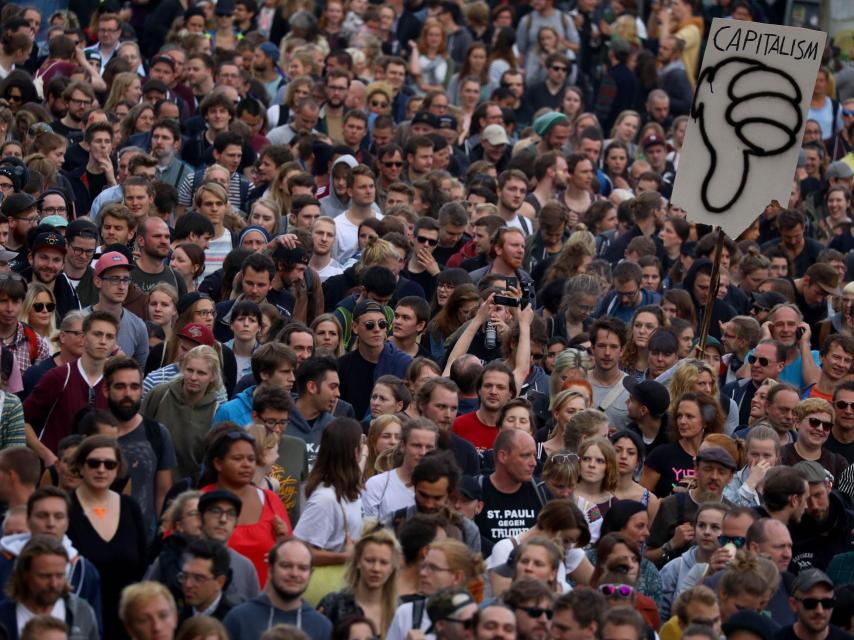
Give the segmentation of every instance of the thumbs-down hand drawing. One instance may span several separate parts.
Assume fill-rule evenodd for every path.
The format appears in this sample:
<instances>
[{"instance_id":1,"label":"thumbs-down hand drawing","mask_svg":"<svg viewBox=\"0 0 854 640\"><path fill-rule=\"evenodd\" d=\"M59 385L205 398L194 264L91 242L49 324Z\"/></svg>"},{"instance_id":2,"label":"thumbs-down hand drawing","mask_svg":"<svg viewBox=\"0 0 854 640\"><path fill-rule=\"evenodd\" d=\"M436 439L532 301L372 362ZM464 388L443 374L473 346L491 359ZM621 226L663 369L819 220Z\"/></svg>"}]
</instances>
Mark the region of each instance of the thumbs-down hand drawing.
<instances>
[{"instance_id":1,"label":"thumbs-down hand drawing","mask_svg":"<svg viewBox=\"0 0 854 640\"><path fill-rule=\"evenodd\" d=\"M750 179L752 163L761 162L761 159L782 154L797 144L803 121L801 107L802 93L795 79L785 71L748 58L734 57L704 69L699 78L691 115L697 121L703 142L708 152L708 166L701 187L701 199L708 212L725 213L737 204ZM716 104L720 104L720 92L726 92L727 108L714 112L707 107L714 94Z\"/></svg>"}]
</instances>

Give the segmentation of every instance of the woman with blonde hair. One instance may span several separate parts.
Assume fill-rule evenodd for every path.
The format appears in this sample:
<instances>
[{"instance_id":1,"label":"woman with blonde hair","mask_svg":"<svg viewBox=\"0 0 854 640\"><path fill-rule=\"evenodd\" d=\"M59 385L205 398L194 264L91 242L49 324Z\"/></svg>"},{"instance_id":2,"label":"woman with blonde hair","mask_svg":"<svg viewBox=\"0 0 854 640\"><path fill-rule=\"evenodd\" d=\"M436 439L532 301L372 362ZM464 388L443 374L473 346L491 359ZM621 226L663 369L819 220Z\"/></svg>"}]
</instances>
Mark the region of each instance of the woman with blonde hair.
<instances>
[{"instance_id":1,"label":"woman with blonde hair","mask_svg":"<svg viewBox=\"0 0 854 640\"><path fill-rule=\"evenodd\" d=\"M573 390L565 390L553 397L549 408L553 419L553 426L547 439L538 448L538 458L544 462L547 457L565 448L564 444L566 431L573 416L589 407L587 396Z\"/></svg>"},{"instance_id":2,"label":"woman with blonde hair","mask_svg":"<svg viewBox=\"0 0 854 640\"><path fill-rule=\"evenodd\" d=\"M586 267L592 260L595 253L595 239L594 242L594 248L592 250L586 242L577 242L573 243L568 241L549 267L543 279L543 285L547 284L554 280L563 279L567 279L586 271Z\"/></svg>"},{"instance_id":3,"label":"woman with blonde hair","mask_svg":"<svg viewBox=\"0 0 854 640\"><path fill-rule=\"evenodd\" d=\"M251 204L248 219L249 225L256 225L265 229L272 237L284 231L282 224L281 207L273 198L260 198ZM274 192L273 188L271 185L271 191Z\"/></svg>"},{"instance_id":4,"label":"woman with blonde hair","mask_svg":"<svg viewBox=\"0 0 854 640\"><path fill-rule=\"evenodd\" d=\"M112 81L108 98L103 108L107 112L114 110L117 104L123 100L127 100L134 104L138 103L142 95L141 84L141 80L137 73L130 71L117 74Z\"/></svg>"},{"instance_id":5,"label":"woman with blonde hair","mask_svg":"<svg viewBox=\"0 0 854 640\"><path fill-rule=\"evenodd\" d=\"M434 90L443 90L446 82L449 67L444 29L439 21L434 18L428 18L423 24L418 42L410 41L409 45L411 50L409 65L409 71L414 78L419 90L425 93Z\"/></svg>"},{"instance_id":6,"label":"woman with blonde hair","mask_svg":"<svg viewBox=\"0 0 854 640\"><path fill-rule=\"evenodd\" d=\"M45 285L37 282L33 282L28 285L27 292L19 314L19 320L27 324L40 336L44 338L50 338L56 331L56 300L52 290Z\"/></svg>"},{"instance_id":7,"label":"woman with blonde hair","mask_svg":"<svg viewBox=\"0 0 854 640\"><path fill-rule=\"evenodd\" d=\"M637 136L641 123L641 116L637 111L631 110L624 110L618 114L611 131L611 138L605 141L603 148L607 149L612 142L619 142L626 145L629 161L630 162L635 158L637 151Z\"/></svg>"},{"instance_id":8,"label":"woman with blonde hair","mask_svg":"<svg viewBox=\"0 0 854 640\"><path fill-rule=\"evenodd\" d=\"M343 355L342 332L341 324L334 314L321 314L312 321L310 327L315 336L316 341L315 348L315 355L329 355L336 358Z\"/></svg>"},{"instance_id":9,"label":"woman with blonde hair","mask_svg":"<svg viewBox=\"0 0 854 640\"><path fill-rule=\"evenodd\" d=\"M174 324L177 317L178 293L174 286L164 282L160 282L153 287L149 292L147 307L149 320L162 328L167 339L171 336Z\"/></svg>"},{"instance_id":10,"label":"woman with blonde hair","mask_svg":"<svg viewBox=\"0 0 854 640\"><path fill-rule=\"evenodd\" d=\"M718 377L713 367L704 361L696 359L688 359L681 362L673 373L670 380L669 389L671 403L668 411L672 414L675 409L675 402L683 394L690 391L704 393L715 398L719 397ZM732 434L738 426L739 410L735 401L730 398L726 398L728 404L725 416L724 431L728 434Z\"/></svg>"},{"instance_id":11,"label":"woman with blonde hair","mask_svg":"<svg viewBox=\"0 0 854 640\"><path fill-rule=\"evenodd\" d=\"M364 616L379 623L380 636L385 637L398 606L397 575L401 560L401 550L394 533L373 520L368 519L347 563L344 578L345 585L342 590L325 596L318 604L317 609L327 617L334 625L351 616Z\"/></svg>"},{"instance_id":12,"label":"woman with blonde hair","mask_svg":"<svg viewBox=\"0 0 854 640\"><path fill-rule=\"evenodd\" d=\"M280 486L279 481L274 477L276 464L279 454L280 435L274 430L270 430L263 424L253 424L246 427L247 432L256 440L258 450L256 454L256 468L253 483L257 486L262 487L278 494Z\"/></svg>"},{"instance_id":13,"label":"woman with blonde hair","mask_svg":"<svg viewBox=\"0 0 854 640\"><path fill-rule=\"evenodd\" d=\"M588 372L593 368L593 360L591 355L582 349L568 348L563 351L556 357L549 383L549 394L552 398L557 396L569 380L586 380Z\"/></svg>"},{"instance_id":14,"label":"woman with blonde hair","mask_svg":"<svg viewBox=\"0 0 854 640\"><path fill-rule=\"evenodd\" d=\"M615 498L613 493L616 489L619 477L616 455L613 445L604 437L598 436L584 440L578 448L579 468L579 480L572 498L578 504L587 506L585 513L591 532L591 543L598 541L603 519Z\"/></svg>"},{"instance_id":15,"label":"woman with blonde hair","mask_svg":"<svg viewBox=\"0 0 854 640\"><path fill-rule=\"evenodd\" d=\"M368 431L367 440L368 453L363 475L363 479L366 483L368 479L381 472L377 467L377 461L386 450L395 450L401 440L402 428L402 418L396 414L386 414L372 420Z\"/></svg>"}]
</instances>

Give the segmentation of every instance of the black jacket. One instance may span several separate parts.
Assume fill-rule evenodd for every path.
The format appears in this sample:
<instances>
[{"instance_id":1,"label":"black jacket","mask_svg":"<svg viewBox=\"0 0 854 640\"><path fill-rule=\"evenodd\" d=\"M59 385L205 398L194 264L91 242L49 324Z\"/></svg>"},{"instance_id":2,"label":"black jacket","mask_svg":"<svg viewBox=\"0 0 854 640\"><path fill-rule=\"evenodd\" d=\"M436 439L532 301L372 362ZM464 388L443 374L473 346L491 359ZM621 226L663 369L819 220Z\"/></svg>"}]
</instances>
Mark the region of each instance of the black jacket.
<instances>
[{"instance_id":1,"label":"black jacket","mask_svg":"<svg viewBox=\"0 0 854 640\"><path fill-rule=\"evenodd\" d=\"M807 511L799 523L791 525L793 545L793 555L789 570L798 572L811 567L826 571L830 562L835 555L854 551L854 538L851 533L854 528L854 513L848 509L852 507L850 498L834 490L829 494L829 510L827 519L822 522L817 521Z\"/></svg>"},{"instance_id":2,"label":"black jacket","mask_svg":"<svg viewBox=\"0 0 854 640\"><path fill-rule=\"evenodd\" d=\"M721 339L721 333L720 324L726 322L736 315L735 310L727 303L717 299L716 292L709 291L709 295L714 299L711 314L711 319L709 325L709 335L719 340ZM683 281L682 286L691 296L697 312L698 323L701 323L705 312L706 306L699 303L693 293L694 282L700 270L710 265L711 261L706 258L698 258L693 264L686 275Z\"/></svg>"}]
</instances>

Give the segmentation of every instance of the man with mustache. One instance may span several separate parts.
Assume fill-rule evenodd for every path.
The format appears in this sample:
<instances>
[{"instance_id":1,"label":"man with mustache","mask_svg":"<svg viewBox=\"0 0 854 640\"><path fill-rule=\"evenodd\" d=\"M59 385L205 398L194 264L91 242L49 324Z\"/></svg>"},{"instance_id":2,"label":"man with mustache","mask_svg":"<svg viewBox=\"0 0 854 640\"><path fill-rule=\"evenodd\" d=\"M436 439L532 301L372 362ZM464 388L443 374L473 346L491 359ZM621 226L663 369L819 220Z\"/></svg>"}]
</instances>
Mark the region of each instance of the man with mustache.
<instances>
[{"instance_id":1,"label":"man with mustache","mask_svg":"<svg viewBox=\"0 0 854 640\"><path fill-rule=\"evenodd\" d=\"M676 493L662 500L658 513L650 528L650 536L647 543L646 557L651 561L662 565L672 559L678 557L689 548L693 537L693 522L699 505L706 502L729 502L722 499L723 490L729 482L737 468L736 462L728 452L721 447L712 446L703 448L697 454L695 466L696 487L686 492Z\"/></svg>"},{"instance_id":2,"label":"man with mustache","mask_svg":"<svg viewBox=\"0 0 854 640\"><path fill-rule=\"evenodd\" d=\"M118 442L128 463L128 474L131 481L132 495L138 502L148 526L149 537L154 534L158 514L162 511L165 496L172 485L172 470L178 465L170 433L162 424L142 417L140 411L143 387L143 374L139 365L134 359L124 355L109 358L104 368L104 383L103 390L110 412L118 422Z\"/></svg>"}]
</instances>

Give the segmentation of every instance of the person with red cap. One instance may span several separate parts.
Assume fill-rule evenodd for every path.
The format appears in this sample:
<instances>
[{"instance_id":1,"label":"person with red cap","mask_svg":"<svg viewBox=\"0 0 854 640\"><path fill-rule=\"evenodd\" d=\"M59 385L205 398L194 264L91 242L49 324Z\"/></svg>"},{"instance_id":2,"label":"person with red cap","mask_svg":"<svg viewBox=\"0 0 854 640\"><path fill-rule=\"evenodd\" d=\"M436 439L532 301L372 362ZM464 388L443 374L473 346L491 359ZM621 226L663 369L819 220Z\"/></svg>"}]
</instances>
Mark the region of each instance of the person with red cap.
<instances>
[{"instance_id":1,"label":"person with red cap","mask_svg":"<svg viewBox=\"0 0 854 640\"><path fill-rule=\"evenodd\" d=\"M94 271L94 283L99 293L98 302L91 306L91 310L107 311L116 317L119 322L119 330L116 343L122 351L144 366L148 355L148 335L144 321L137 315L123 307L128 295L131 280L130 276L131 266L127 257L119 251L112 251L104 254L97 261Z\"/></svg>"}]
</instances>

